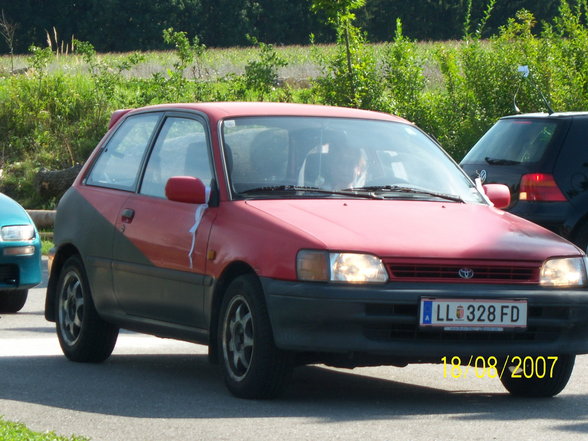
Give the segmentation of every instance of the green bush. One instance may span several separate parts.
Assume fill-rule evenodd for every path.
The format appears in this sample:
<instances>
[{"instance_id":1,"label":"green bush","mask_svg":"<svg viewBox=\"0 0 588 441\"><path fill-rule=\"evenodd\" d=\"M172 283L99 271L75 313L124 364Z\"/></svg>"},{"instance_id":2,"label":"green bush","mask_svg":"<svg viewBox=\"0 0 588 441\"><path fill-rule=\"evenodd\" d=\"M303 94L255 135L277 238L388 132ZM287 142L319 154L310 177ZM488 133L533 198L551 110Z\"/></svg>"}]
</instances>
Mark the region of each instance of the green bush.
<instances>
[{"instance_id":1,"label":"green bush","mask_svg":"<svg viewBox=\"0 0 588 441\"><path fill-rule=\"evenodd\" d=\"M373 51L366 43L366 39L361 30L353 25L355 18L353 10L364 6L366 0L343 0L335 4L328 0L314 0L312 8L316 11L324 13L328 18L328 22L334 27L337 34L337 51L332 57L324 56L315 50L315 55L322 70L323 75L315 81L315 91L318 101L324 104L384 111L389 111L390 107L386 95L386 91L382 83L377 61Z\"/></svg>"},{"instance_id":2,"label":"green bush","mask_svg":"<svg viewBox=\"0 0 588 441\"><path fill-rule=\"evenodd\" d=\"M542 93L555 111L587 110L588 104L588 80L585 75L588 52L588 29L586 25L586 0L581 0L572 11L566 0L562 0L559 15L553 24L545 24L543 30L539 33L533 14L522 9L502 27L497 35L486 41L475 38L467 39L459 46L450 48L440 47L434 52L442 77L442 86L430 98L429 103L433 110L433 117L423 125L437 137L455 159L460 160L478 138L501 116L516 113L514 98L516 93L516 106L523 112L545 112L549 110L543 99ZM527 65L530 70L530 78L524 79L518 71L519 65Z\"/></svg>"}]
</instances>

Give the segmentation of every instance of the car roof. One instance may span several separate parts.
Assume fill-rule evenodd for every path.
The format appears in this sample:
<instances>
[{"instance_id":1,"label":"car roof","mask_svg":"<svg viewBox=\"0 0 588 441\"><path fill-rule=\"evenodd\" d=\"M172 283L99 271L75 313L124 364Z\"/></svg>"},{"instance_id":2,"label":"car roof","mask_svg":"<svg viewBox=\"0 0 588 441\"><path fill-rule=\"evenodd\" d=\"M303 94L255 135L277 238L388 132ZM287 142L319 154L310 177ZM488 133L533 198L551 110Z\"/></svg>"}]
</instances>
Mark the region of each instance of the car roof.
<instances>
[{"instance_id":1,"label":"car roof","mask_svg":"<svg viewBox=\"0 0 588 441\"><path fill-rule=\"evenodd\" d=\"M588 111L575 111L573 112L557 112L549 114L550 113L542 113L538 112L536 113L530 113L510 115L502 117L501 119L507 119L530 118L539 118L560 119L564 119L578 117L588 117Z\"/></svg>"},{"instance_id":2,"label":"car roof","mask_svg":"<svg viewBox=\"0 0 588 441\"><path fill-rule=\"evenodd\" d=\"M260 116L314 116L331 117L373 119L409 123L406 119L386 113L350 108L306 104L259 102L211 102L209 103L177 103L148 106L128 111L118 111L116 112L133 113L160 110L186 110L203 112L213 119L217 120L235 117ZM120 118L120 114L115 112L116 116Z\"/></svg>"}]
</instances>

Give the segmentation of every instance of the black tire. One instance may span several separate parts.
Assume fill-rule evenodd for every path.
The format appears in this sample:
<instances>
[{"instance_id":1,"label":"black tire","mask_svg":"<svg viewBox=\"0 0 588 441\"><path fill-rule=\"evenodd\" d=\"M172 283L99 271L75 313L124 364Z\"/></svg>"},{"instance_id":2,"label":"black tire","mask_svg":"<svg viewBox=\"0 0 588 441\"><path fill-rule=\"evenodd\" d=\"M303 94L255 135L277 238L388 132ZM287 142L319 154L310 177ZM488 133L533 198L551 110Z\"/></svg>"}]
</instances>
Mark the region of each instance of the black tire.
<instances>
[{"instance_id":1,"label":"black tire","mask_svg":"<svg viewBox=\"0 0 588 441\"><path fill-rule=\"evenodd\" d=\"M257 278L252 275L243 275L232 281L228 287L224 297L220 313L218 337L218 345L225 383L230 392L239 398L260 399L274 398L282 392L289 378L292 368L288 354L276 348L261 286Z\"/></svg>"},{"instance_id":2,"label":"black tire","mask_svg":"<svg viewBox=\"0 0 588 441\"><path fill-rule=\"evenodd\" d=\"M575 355L566 354L555 357L540 356L528 357L515 357L511 359L502 371L501 382L511 395L523 397L552 397L558 394L564 389L568 382L572 373L575 361ZM513 374L518 376L521 378L513 378Z\"/></svg>"},{"instance_id":3,"label":"black tire","mask_svg":"<svg viewBox=\"0 0 588 441\"><path fill-rule=\"evenodd\" d=\"M5 313L15 313L21 310L24 306L26 302L28 295L28 290L20 290L0 291L0 312Z\"/></svg>"},{"instance_id":4,"label":"black tire","mask_svg":"<svg viewBox=\"0 0 588 441\"><path fill-rule=\"evenodd\" d=\"M87 277L82 263L78 256L72 256L65 262L60 274L56 295L56 329L60 345L65 356L72 361L81 362L102 362L110 356L115 346L118 335L118 328L100 318L94 306Z\"/></svg>"}]
</instances>

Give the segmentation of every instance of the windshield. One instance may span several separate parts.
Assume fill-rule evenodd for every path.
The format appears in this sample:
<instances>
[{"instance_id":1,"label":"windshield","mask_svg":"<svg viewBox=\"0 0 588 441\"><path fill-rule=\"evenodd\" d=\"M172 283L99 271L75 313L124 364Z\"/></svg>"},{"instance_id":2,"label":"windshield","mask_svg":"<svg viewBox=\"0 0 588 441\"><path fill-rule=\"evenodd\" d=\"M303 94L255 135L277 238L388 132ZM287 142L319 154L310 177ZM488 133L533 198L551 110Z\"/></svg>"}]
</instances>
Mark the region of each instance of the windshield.
<instances>
[{"instance_id":1,"label":"windshield","mask_svg":"<svg viewBox=\"0 0 588 441\"><path fill-rule=\"evenodd\" d=\"M553 137L557 126L556 122L542 119L524 119L515 118L500 120L480 139L463 159L462 164L470 163L498 165L515 165L536 162L540 160Z\"/></svg>"},{"instance_id":2,"label":"windshield","mask_svg":"<svg viewBox=\"0 0 588 441\"><path fill-rule=\"evenodd\" d=\"M349 197L402 198L483 203L483 199L470 180L442 149L421 131L413 126L405 123L372 120L314 117L248 117L225 120L222 126L224 152L233 196L238 198L333 197Z\"/></svg>"}]
</instances>

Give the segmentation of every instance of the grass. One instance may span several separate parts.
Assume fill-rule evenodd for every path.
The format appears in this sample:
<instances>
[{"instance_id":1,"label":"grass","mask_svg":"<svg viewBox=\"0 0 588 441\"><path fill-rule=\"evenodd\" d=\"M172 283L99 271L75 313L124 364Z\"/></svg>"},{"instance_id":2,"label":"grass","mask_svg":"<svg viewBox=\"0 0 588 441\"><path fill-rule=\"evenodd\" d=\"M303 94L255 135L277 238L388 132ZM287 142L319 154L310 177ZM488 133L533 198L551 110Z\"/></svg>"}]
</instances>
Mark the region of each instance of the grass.
<instances>
[{"instance_id":1,"label":"grass","mask_svg":"<svg viewBox=\"0 0 588 441\"><path fill-rule=\"evenodd\" d=\"M233 73L242 73L245 65L259 55L259 48L251 46L252 47L226 48L208 48L203 59L204 69L209 77L213 78ZM128 75L141 78L149 78L155 73L164 73L173 66L177 59L175 51L147 51L142 53L145 57L145 61L131 69ZM315 61L311 59L310 46L281 46L275 48L277 53L287 60L296 77L307 77L306 73L315 73L316 65ZM50 72L59 71L71 73L87 73L87 67L80 55L58 55L48 67ZM27 55L19 55L14 57L14 69L18 70L31 66ZM97 55L101 58L111 61L127 57L130 53L110 53ZM9 55L0 56L0 71L9 72L11 64ZM316 46L326 53L333 52L336 48L332 45ZM186 72L186 76L191 76L191 72Z\"/></svg>"},{"instance_id":2,"label":"grass","mask_svg":"<svg viewBox=\"0 0 588 441\"><path fill-rule=\"evenodd\" d=\"M24 424L7 421L0 417L0 439L3 441L87 441L90 439L86 437L74 436L66 437L57 435L53 432L40 433L29 430Z\"/></svg>"},{"instance_id":3,"label":"grass","mask_svg":"<svg viewBox=\"0 0 588 441\"><path fill-rule=\"evenodd\" d=\"M41 239L41 249L42 255L47 255L50 249L54 246L53 241L53 232L52 228L44 228L39 231L39 232Z\"/></svg>"},{"instance_id":4,"label":"grass","mask_svg":"<svg viewBox=\"0 0 588 441\"><path fill-rule=\"evenodd\" d=\"M53 248L54 245L52 241L48 239L42 239L41 244L41 249L42 255L48 255L50 249Z\"/></svg>"},{"instance_id":5,"label":"grass","mask_svg":"<svg viewBox=\"0 0 588 441\"><path fill-rule=\"evenodd\" d=\"M259 57L260 49L254 45L245 47L221 48L208 48L202 60L201 73L203 79L213 79L232 74L242 74L247 63ZM275 52L289 64L280 69L280 77L302 80L316 77L319 73L319 67L317 62L313 57L311 45L291 45L289 46L274 46ZM125 73L128 77L149 78L156 73L165 73L178 60L175 51L152 51L140 52L145 56L145 60ZM87 67L80 55L57 55L48 67L48 72L87 73ZM14 70L25 69L31 65L27 55L16 55L14 59ZM335 53L336 49L335 45L322 44L314 46L317 51L327 57ZM0 74L10 72L11 62L9 55L0 56ZM127 57L130 53L108 53L97 57L111 61ZM378 56L382 56L387 44L371 44ZM431 47L431 43L422 43L421 47L426 51ZM186 77L193 77L192 69L188 68L185 73Z\"/></svg>"},{"instance_id":6,"label":"grass","mask_svg":"<svg viewBox=\"0 0 588 441\"><path fill-rule=\"evenodd\" d=\"M200 60L186 69L183 74L187 79L203 81L213 81L244 73L245 65L260 58L260 48L256 46L225 48L208 48ZM302 45L273 46L277 55L288 63L278 69L279 79L295 87L308 88L309 81L321 76L322 70L316 54L327 59L336 54L337 48L335 44L319 44L313 45ZM143 61L121 74L127 78L151 79L155 75L167 75L168 71L173 70L174 63L178 62L177 51L144 51L139 53L144 57ZM441 81L439 69L431 54L439 48L456 48L466 44L460 40L440 42L418 42L417 46L420 58L427 60L425 74L428 80L428 87L434 89L438 87ZM72 54L57 54L47 67L49 73L64 73L70 75L88 75L88 66L80 55ZM10 75L12 63L16 72L32 75L30 55L16 55L11 59L9 55L1 55L0 60L0 80ZM382 64L386 58L390 43L374 43L369 45L374 52L376 58ZM128 57L131 53L103 53L97 55L98 59L113 64Z\"/></svg>"}]
</instances>

